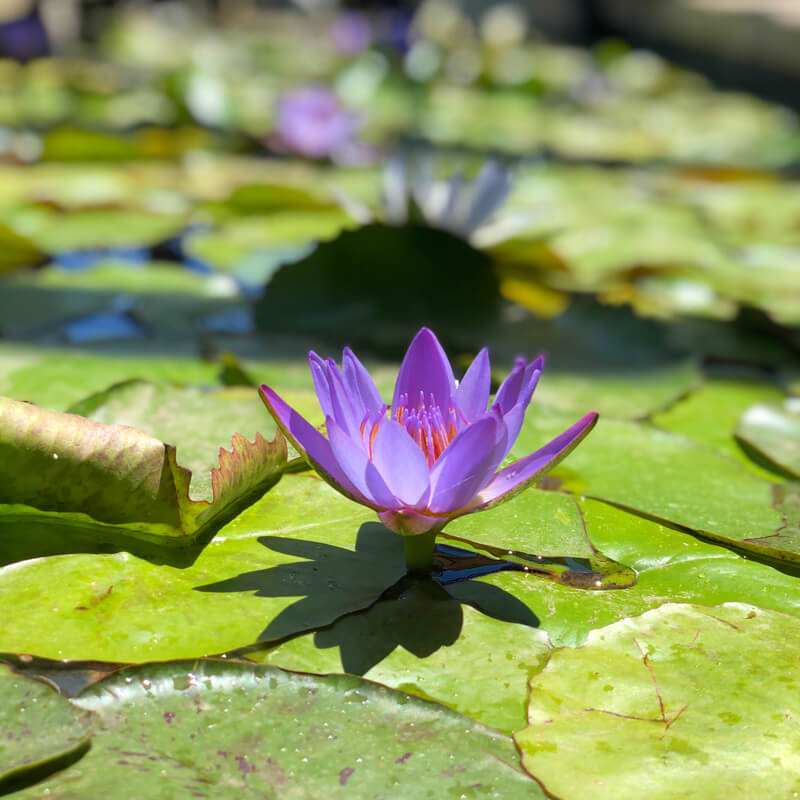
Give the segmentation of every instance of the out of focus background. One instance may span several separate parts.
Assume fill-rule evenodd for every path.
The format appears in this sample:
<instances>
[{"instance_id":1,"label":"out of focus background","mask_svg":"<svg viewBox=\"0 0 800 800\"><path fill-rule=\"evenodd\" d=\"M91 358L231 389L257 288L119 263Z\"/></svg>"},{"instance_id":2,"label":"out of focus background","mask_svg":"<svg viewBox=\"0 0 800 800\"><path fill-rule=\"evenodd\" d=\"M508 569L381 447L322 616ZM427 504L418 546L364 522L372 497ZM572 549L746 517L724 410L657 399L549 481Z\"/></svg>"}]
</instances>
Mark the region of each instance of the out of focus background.
<instances>
[{"instance_id":1,"label":"out of focus background","mask_svg":"<svg viewBox=\"0 0 800 800\"><path fill-rule=\"evenodd\" d=\"M795 374L800 316L800 127L798 123L800 6L790 0L625 0L360 2L223 0L203 1L2 0L0 18L0 335L8 347L93 348L247 358L320 341L361 343L379 357L396 358L410 331L422 323L435 324L456 349L468 353L486 340L509 341L508 350L545 349L580 365L572 340L588 343L587 363L596 368L595 349L615 363L631 363L631 350L651 343L660 352ZM525 319L524 335L508 332Z\"/></svg>"}]
</instances>

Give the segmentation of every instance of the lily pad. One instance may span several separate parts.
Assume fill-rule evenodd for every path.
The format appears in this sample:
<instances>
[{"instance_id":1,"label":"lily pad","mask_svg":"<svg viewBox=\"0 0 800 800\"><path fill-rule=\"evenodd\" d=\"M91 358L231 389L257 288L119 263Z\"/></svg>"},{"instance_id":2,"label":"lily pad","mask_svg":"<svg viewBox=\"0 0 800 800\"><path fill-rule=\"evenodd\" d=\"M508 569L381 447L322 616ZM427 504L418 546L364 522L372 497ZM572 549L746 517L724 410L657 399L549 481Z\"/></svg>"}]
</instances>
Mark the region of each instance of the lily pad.
<instances>
[{"instance_id":1,"label":"lily pad","mask_svg":"<svg viewBox=\"0 0 800 800\"><path fill-rule=\"evenodd\" d=\"M94 738L91 751L79 762L45 782L19 794L19 798L48 796L53 798L137 795L160 800L184 794L270 798L349 797L470 795L504 798L544 798L539 785L514 764L518 757L510 739L441 706L350 676L318 676L290 674L272 667L206 661L147 665L121 672L89 688L73 703L100 715L103 727Z\"/></svg>"},{"instance_id":2,"label":"lily pad","mask_svg":"<svg viewBox=\"0 0 800 800\"><path fill-rule=\"evenodd\" d=\"M24 216L24 230L28 238L44 251L53 254L99 247L120 246L151 246L172 236L182 228L186 221L183 215L157 213L134 209L101 209L77 210L67 214L44 208L31 208ZM23 226L21 217L17 222Z\"/></svg>"},{"instance_id":3,"label":"lily pad","mask_svg":"<svg viewBox=\"0 0 800 800\"><path fill-rule=\"evenodd\" d=\"M747 409L742 416L736 430L737 439L754 450L772 464L795 477L800 479L800 398L790 398L782 404L757 404Z\"/></svg>"},{"instance_id":4,"label":"lily pad","mask_svg":"<svg viewBox=\"0 0 800 800\"><path fill-rule=\"evenodd\" d=\"M724 543L777 560L800 562L800 546L769 540L784 524L783 510L776 501L773 485L752 475L739 463L682 437L636 423L601 419L593 432L565 463L553 470L551 476L560 480L564 489L619 505L660 521L682 526ZM564 416L540 414L528 416L513 451L520 455L530 452L565 426Z\"/></svg>"},{"instance_id":5,"label":"lily pad","mask_svg":"<svg viewBox=\"0 0 800 800\"><path fill-rule=\"evenodd\" d=\"M585 413L589 409L597 411L601 416L628 419L640 419L668 407L695 388L700 383L701 375L696 359L684 359L639 369L634 373L620 369L617 373L610 364L606 371L599 370L590 374L580 374L559 372L557 363L544 374L536 392L536 402L563 412Z\"/></svg>"},{"instance_id":6,"label":"lily pad","mask_svg":"<svg viewBox=\"0 0 800 800\"><path fill-rule=\"evenodd\" d=\"M563 798L649 797L654 798L704 798L743 794L755 798L791 797L800 790L796 758L800 742L797 721L800 711L796 681L796 643L800 630L798 619L740 603L714 607L668 604L645 614L592 632L584 648L556 651L544 671L531 680L529 727L515 735L526 768L539 777L548 792Z\"/></svg>"},{"instance_id":7,"label":"lily pad","mask_svg":"<svg viewBox=\"0 0 800 800\"><path fill-rule=\"evenodd\" d=\"M574 498L564 494L528 489L511 501L485 512L460 517L447 525L443 537L458 544L465 543L467 547L487 552L495 557L518 564L524 570L574 587L616 589L631 586L636 582L636 573L624 565L613 561L597 550L589 538L580 507Z\"/></svg>"},{"instance_id":8,"label":"lily pad","mask_svg":"<svg viewBox=\"0 0 800 800\"><path fill-rule=\"evenodd\" d=\"M53 771L71 755L78 755L86 746L94 725L95 718L92 712L75 707L50 686L17 675L7 665L0 663L0 793L14 781L23 780L26 773Z\"/></svg>"},{"instance_id":9,"label":"lily pad","mask_svg":"<svg viewBox=\"0 0 800 800\"><path fill-rule=\"evenodd\" d=\"M517 599L497 588L477 586L470 602L460 603L432 580L401 583L368 609L341 618L328 628L289 640L268 651L245 651L248 658L289 669L307 672L356 674L420 697L434 699L482 723L507 733L522 728L526 723L527 678L545 666L551 647L546 633L534 627L539 620Z\"/></svg>"},{"instance_id":10,"label":"lily pad","mask_svg":"<svg viewBox=\"0 0 800 800\"><path fill-rule=\"evenodd\" d=\"M0 343L0 391L3 395L61 411L67 411L73 404L91 394L107 389L110 384L135 378L183 383L214 384L219 370L217 364L199 361L189 347L165 357L162 352L120 352L118 347L111 353L90 353L80 349L65 349L36 347L19 342L15 343Z\"/></svg>"},{"instance_id":11,"label":"lily pad","mask_svg":"<svg viewBox=\"0 0 800 800\"><path fill-rule=\"evenodd\" d=\"M600 502L588 500L581 504L588 532L594 544L612 559L626 564L638 574L637 584L620 590L587 592L557 582L537 580L531 572L503 571L474 580L446 585L447 592L463 601L469 597L473 584L485 584L514 596L524 603L539 620L539 626L556 646L580 646L592 630L652 609L671 601L712 605L730 602L750 603L800 617L800 586L796 578L770 567L742 557L729 550ZM511 507L520 498L506 504Z\"/></svg>"},{"instance_id":12,"label":"lily pad","mask_svg":"<svg viewBox=\"0 0 800 800\"><path fill-rule=\"evenodd\" d=\"M16 523L3 532L3 551L16 552L29 559L0 568L0 604L15 611L4 619L0 634L0 651L26 653L56 659L88 659L124 662L199 656L229 651L259 641L272 641L327 625L342 615L371 605L406 572L402 539L371 520L373 514L340 496L312 474L285 476L273 490L230 522L205 546L182 548L173 553L141 546L136 557L129 552L107 553L115 548L96 536L84 541L64 528L51 533L51 552L64 553L44 558L30 558L31 540L41 532Z\"/></svg>"},{"instance_id":13,"label":"lily pad","mask_svg":"<svg viewBox=\"0 0 800 800\"><path fill-rule=\"evenodd\" d=\"M0 397L0 463L2 467L0 503L15 505L0 506L5 535L15 523L15 510L27 517L26 521L59 527L64 518L72 529L86 527L109 537L118 528L124 535L167 544L187 544L215 530L261 496L277 481L287 456L286 444L280 432L269 443L258 433L252 443L238 433L233 435L231 452L220 450L218 466L211 472L212 501L189 499L190 472L177 464L175 447L131 427L96 422L80 416L41 409L31 404ZM41 520L35 520L19 506L28 506L42 512Z\"/></svg>"},{"instance_id":14,"label":"lily pad","mask_svg":"<svg viewBox=\"0 0 800 800\"><path fill-rule=\"evenodd\" d=\"M774 403L782 398L782 394L778 388L769 383L741 378L730 377L707 380L697 391L691 393L668 409L653 416L653 422L659 427L685 436L700 444L710 447L722 454L741 460L760 477L774 478L773 474L766 472L743 454L734 437L734 433L738 420L747 408L756 403Z\"/></svg>"}]
</instances>

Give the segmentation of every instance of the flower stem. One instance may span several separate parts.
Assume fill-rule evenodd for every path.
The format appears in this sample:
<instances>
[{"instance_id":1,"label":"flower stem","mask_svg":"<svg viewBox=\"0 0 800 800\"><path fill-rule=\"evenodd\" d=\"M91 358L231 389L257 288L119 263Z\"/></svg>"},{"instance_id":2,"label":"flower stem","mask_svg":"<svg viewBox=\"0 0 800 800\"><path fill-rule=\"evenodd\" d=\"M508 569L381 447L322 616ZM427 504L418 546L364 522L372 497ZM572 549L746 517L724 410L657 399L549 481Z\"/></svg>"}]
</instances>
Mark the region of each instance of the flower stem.
<instances>
[{"instance_id":1,"label":"flower stem","mask_svg":"<svg viewBox=\"0 0 800 800\"><path fill-rule=\"evenodd\" d=\"M428 574L432 571L433 563L433 556L436 532L429 532L423 534L403 536L404 542L406 563L409 574L423 575Z\"/></svg>"}]
</instances>

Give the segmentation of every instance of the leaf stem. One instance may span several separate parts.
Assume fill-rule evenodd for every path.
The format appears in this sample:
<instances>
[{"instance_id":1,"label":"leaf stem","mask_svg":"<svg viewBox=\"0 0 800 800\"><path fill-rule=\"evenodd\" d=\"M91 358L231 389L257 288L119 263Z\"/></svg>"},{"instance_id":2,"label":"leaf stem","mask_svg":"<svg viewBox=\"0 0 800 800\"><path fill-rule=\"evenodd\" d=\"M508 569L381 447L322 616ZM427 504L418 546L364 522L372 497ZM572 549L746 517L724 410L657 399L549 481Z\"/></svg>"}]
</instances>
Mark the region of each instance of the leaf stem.
<instances>
[{"instance_id":1,"label":"leaf stem","mask_svg":"<svg viewBox=\"0 0 800 800\"><path fill-rule=\"evenodd\" d=\"M413 535L404 535L404 542L406 563L409 574L426 575L432 571L433 563L433 556L436 532L428 532L423 534Z\"/></svg>"}]
</instances>

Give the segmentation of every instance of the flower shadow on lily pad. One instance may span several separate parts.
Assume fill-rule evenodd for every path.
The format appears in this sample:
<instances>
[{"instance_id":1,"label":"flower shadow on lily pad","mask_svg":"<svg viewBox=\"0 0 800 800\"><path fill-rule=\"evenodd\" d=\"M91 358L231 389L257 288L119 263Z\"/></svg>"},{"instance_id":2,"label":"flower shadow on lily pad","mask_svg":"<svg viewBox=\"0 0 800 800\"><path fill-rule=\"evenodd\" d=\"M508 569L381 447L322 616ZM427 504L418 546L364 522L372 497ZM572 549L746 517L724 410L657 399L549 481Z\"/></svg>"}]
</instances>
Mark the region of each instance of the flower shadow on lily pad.
<instances>
[{"instance_id":1,"label":"flower shadow on lily pad","mask_svg":"<svg viewBox=\"0 0 800 800\"><path fill-rule=\"evenodd\" d=\"M463 618L461 604L469 604L484 614L502 621L537 627L540 619L515 596L493 586L472 581L460 581L452 594L434 578L414 578L406 575L402 538L377 523L370 522L360 525L355 552L319 542L271 536L260 537L259 542L274 551L309 559L249 572L212 584L196 587L201 592L252 592L259 597L301 597L270 621L254 645L240 649L228 655L243 655L302 633L316 630L315 645L320 648L339 646L343 666L347 672L362 675L401 646L421 659L456 641L461 631Z\"/></svg>"}]
</instances>

